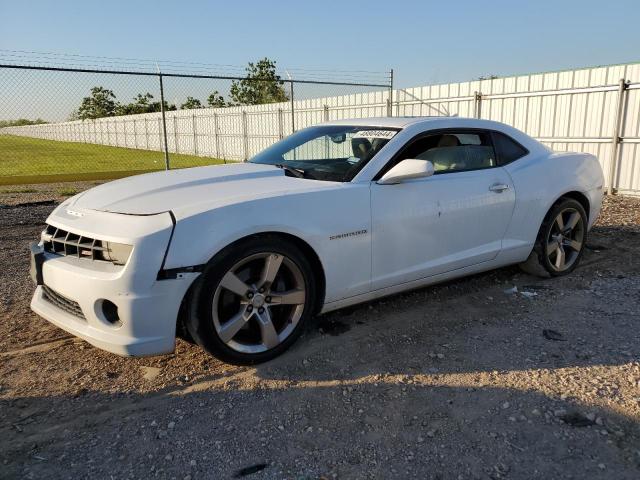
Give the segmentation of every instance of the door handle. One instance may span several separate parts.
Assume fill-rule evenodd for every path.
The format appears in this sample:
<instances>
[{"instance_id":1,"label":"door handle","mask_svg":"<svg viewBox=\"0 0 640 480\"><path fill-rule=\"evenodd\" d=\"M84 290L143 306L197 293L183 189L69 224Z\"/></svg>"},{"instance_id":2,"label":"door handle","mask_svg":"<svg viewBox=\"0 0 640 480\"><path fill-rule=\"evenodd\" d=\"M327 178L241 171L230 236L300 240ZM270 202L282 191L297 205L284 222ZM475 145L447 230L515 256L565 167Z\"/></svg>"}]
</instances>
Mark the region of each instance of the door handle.
<instances>
[{"instance_id":1,"label":"door handle","mask_svg":"<svg viewBox=\"0 0 640 480\"><path fill-rule=\"evenodd\" d=\"M509 185L496 183L496 184L491 185L489 188L490 191L498 193L502 193L504 191L509 189Z\"/></svg>"}]
</instances>

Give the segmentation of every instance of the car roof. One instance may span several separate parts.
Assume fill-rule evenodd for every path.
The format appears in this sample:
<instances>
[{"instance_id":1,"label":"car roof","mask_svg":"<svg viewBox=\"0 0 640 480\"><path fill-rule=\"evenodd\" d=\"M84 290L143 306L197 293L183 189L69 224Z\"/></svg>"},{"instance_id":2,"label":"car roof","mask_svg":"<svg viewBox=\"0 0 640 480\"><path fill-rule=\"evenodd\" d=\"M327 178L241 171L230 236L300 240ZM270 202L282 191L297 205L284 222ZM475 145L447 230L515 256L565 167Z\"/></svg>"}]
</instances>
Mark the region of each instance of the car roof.
<instances>
[{"instance_id":1,"label":"car roof","mask_svg":"<svg viewBox=\"0 0 640 480\"><path fill-rule=\"evenodd\" d=\"M347 119L328 122L321 125L341 125L380 128L397 128L415 134L433 129L448 128L462 128L492 130L500 131L514 139L530 151L551 152L548 148L538 141L521 131L509 125L491 120L452 116L407 116L403 117L377 117L354 119Z\"/></svg>"},{"instance_id":2,"label":"car roof","mask_svg":"<svg viewBox=\"0 0 640 480\"><path fill-rule=\"evenodd\" d=\"M321 125L345 125L375 127L406 128L411 125L424 124L454 119L462 126L480 128L490 128L497 125L504 125L493 121L480 119L463 117L431 116L403 116L401 117L375 117L352 119L348 119L325 122Z\"/></svg>"},{"instance_id":3,"label":"car roof","mask_svg":"<svg viewBox=\"0 0 640 480\"><path fill-rule=\"evenodd\" d=\"M359 118L347 119L324 122L323 125L342 125L365 126L403 128L410 124L417 123L433 118L438 118L436 117L411 117L405 116L403 117L377 117Z\"/></svg>"}]
</instances>

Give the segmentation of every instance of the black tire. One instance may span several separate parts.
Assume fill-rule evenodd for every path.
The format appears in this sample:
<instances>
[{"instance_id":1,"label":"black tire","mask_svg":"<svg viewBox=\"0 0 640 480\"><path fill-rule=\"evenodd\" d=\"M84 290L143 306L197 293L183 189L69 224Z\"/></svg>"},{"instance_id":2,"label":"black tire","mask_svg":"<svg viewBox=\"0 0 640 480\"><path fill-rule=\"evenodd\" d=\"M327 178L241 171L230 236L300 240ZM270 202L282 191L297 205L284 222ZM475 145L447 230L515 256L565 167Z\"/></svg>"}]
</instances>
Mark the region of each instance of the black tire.
<instances>
[{"instance_id":1,"label":"black tire","mask_svg":"<svg viewBox=\"0 0 640 480\"><path fill-rule=\"evenodd\" d=\"M521 269L527 273L537 276L544 277L554 277L566 275L572 272L578 265L582 257L587 239L587 226L588 218L583 206L577 201L571 198L562 197L554 204L545 217L543 222L539 230L534 247L530 255L526 261L519 265ZM566 214L571 214L574 212L580 216L576 228L581 229L580 246L579 250L572 250L573 256L570 264L565 268L558 269L547 253L547 247L549 240L558 229L556 220L561 213Z\"/></svg>"},{"instance_id":2,"label":"black tire","mask_svg":"<svg viewBox=\"0 0 640 480\"><path fill-rule=\"evenodd\" d=\"M269 235L264 235L241 241L226 248L210 260L192 290L189 301L189 310L185 320L186 329L195 342L209 353L224 362L239 365L250 365L265 362L279 356L294 343L303 331L309 318L313 316L317 297L316 281L310 263L298 247L287 239ZM255 353L240 352L226 344L219 335L213 320L214 296L224 276L237 264L247 258L264 253L269 252L281 255L293 263L299 270L304 280L305 295L302 314L288 337L276 346L263 352Z\"/></svg>"}]
</instances>

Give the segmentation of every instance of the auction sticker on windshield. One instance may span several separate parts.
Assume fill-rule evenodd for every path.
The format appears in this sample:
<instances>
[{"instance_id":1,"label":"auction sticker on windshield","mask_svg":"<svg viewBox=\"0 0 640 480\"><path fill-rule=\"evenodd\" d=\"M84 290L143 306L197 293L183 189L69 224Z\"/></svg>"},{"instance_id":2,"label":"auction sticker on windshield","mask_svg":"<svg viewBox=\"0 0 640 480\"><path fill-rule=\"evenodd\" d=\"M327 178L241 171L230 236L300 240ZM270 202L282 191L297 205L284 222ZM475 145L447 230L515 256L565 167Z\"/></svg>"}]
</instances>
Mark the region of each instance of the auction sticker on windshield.
<instances>
[{"instance_id":1,"label":"auction sticker on windshield","mask_svg":"<svg viewBox=\"0 0 640 480\"><path fill-rule=\"evenodd\" d=\"M369 138L373 139L377 138L382 139L390 139L398 132L394 130L363 130L356 132L353 136L353 138Z\"/></svg>"}]
</instances>

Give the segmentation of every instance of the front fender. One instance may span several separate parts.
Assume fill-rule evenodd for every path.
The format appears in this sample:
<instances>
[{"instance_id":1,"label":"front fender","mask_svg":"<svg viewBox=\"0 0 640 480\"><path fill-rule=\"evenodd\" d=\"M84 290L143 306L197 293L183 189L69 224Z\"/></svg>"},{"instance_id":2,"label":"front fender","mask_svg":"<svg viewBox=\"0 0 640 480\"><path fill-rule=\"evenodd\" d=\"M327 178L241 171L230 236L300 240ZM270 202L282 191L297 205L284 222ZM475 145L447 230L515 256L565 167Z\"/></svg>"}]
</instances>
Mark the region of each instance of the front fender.
<instances>
[{"instance_id":1,"label":"front fender","mask_svg":"<svg viewBox=\"0 0 640 480\"><path fill-rule=\"evenodd\" d=\"M248 236L261 233L283 233L297 237L309 245L316 253L323 267L327 285L325 299L328 302L367 292L370 284L371 261L369 185L344 184L329 192L309 192L254 200L223 206L178 219L167 255L164 268L167 270L205 264L226 246ZM352 236L339 236L350 232L363 232Z\"/></svg>"}]
</instances>

